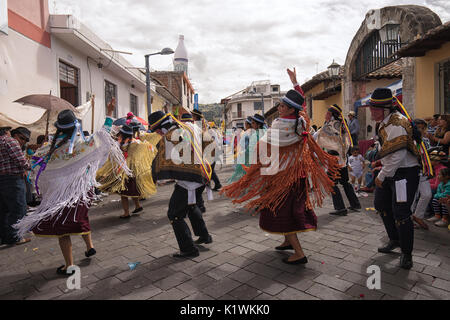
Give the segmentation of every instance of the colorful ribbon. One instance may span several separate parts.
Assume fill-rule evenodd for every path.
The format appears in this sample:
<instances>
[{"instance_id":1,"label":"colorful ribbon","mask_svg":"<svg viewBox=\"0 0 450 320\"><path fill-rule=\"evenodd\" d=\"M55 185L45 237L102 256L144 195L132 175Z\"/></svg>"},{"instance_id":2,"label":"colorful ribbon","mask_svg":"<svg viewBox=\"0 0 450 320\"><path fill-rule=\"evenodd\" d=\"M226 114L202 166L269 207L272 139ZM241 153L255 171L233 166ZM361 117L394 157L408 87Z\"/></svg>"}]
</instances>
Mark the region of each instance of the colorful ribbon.
<instances>
[{"instance_id":1,"label":"colorful ribbon","mask_svg":"<svg viewBox=\"0 0 450 320\"><path fill-rule=\"evenodd\" d=\"M416 145L421 156L421 160L422 164L423 174L427 176L433 176L434 174L430 159L427 150L423 141L422 140L420 144L415 141ZM407 118L413 127L415 125L412 119L409 115L406 109L395 95L394 98L399 106L402 112Z\"/></svg>"},{"instance_id":2,"label":"colorful ribbon","mask_svg":"<svg viewBox=\"0 0 450 320\"><path fill-rule=\"evenodd\" d=\"M209 163L207 161L206 163L203 161L202 152L198 150L198 148L197 144L193 141L189 139L190 144L193 148L196 155L201 162L201 165L203 173L205 174L209 181L211 180L212 170L212 169ZM177 119L170 113L166 114L166 115L150 126L150 128L153 132L153 129L165 119L169 117L173 119L178 125L184 129L188 130L192 137L196 137L193 131L186 125Z\"/></svg>"},{"instance_id":3,"label":"colorful ribbon","mask_svg":"<svg viewBox=\"0 0 450 320\"><path fill-rule=\"evenodd\" d=\"M350 131L345 120L343 113L339 109L332 105L330 107L339 112L342 118L342 122L347 133L349 138L351 147L353 147L353 142Z\"/></svg>"}]
</instances>

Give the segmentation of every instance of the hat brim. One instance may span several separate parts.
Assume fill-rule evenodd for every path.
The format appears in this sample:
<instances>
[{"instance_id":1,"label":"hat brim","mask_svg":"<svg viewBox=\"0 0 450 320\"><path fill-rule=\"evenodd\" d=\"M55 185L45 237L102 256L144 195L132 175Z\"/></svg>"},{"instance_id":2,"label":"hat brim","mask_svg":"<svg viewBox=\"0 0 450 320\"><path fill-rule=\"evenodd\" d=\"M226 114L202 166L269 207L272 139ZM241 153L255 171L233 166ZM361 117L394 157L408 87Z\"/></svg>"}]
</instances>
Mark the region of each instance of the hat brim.
<instances>
[{"instance_id":1,"label":"hat brim","mask_svg":"<svg viewBox=\"0 0 450 320\"><path fill-rule=\"evenodd\" d=\"M75 122L71 123L73 124L61 125L56 121L54 124L55 127L59 129L68 129L73 128L77 125L76 124Z\"/></svg>"},{"instance_id":2,"label":"hat brim","mask_svg":"<svg viewBox=\"0 0 450 320\"><path fill-rule=\"evenodd\" d=\"M191 114L194 115L198 116L202 118L203 118L203 115L198 113L194 111L192 111Z\"/></svg>"},{"instance_id":3,"label":"hat brim","mask_svg":"<svg viewBox=\"0 0 450 320\"><path fill-rule=\"evenodd\" d=\"M261 121L261 119L256 118L252 116L249 117L256 122L263 124L265 124L265 121Z\"/></svg>"},{"instance_id":4,"label":"hat brim","mask_svg":"<svg viewBox=\"0 0 450 320\"><path fill-rule=\"evenodd\" d=\"M298 104L286 97L284 97L281 99L283 103L287 105L289 107L291 107L301 111L303 110L303 108L302 106Z\"/></svg>"}]
</instances>

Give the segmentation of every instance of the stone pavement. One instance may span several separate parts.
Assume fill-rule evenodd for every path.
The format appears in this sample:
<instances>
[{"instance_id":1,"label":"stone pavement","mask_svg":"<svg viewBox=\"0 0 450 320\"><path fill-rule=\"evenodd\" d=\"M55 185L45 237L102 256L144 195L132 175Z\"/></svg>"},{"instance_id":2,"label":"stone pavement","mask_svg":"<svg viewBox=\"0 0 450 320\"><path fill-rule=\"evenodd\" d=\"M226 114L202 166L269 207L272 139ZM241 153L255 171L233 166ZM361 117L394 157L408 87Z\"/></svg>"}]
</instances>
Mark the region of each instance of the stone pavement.
<instances>
[{"instance_id":1,"label":"stone pavement","mask_svg":"<svg viewBox=\"0 0 450 320\"><path fill-rule=\"evenodd\" d=\"M341 218L327 214L333 206L328 198L323 208L315 209L318 216L318 231L299 234L300 241L308 257L309 263L303 266L284 265L280 259L289 253L275 252L274 247L281 244L282 236L265 233L258 228L258 217L244 212L225 198L214 192L215 200L206 203L207 211L204 215L207 226L214 239L212 244L200 246L201 255L195 259L181 260L170 257L178 249L174 234L166 216L168 201L173 188L172 184L157 188L159 193L143 202L144 213L125 221L118 218L121 213L120 197L112 195L90 210L90 216L93 240L98 254L90 259L84 257L85 245L80 236L72 237L75 263L81 267L81 290L68 290L65 279L54 272L64 261L56 239L34 237L31 243L22 246L0 247L0 299L153 299L157 300L204 299L250 300L287 299L389 299L450 299L450 234L447 229L431 226L429 231L417 230L415 234L414 267L409 271L398 268L399 254L386 255L377 253L377 249L386 239L380 217L373 211L365 210L373 206L373 197L361 198L363 209ZM366 271L368 265L378 265L381 269L381 290L367 290L366 282L369 275ZM218 168L219 176L223 182L231 175L232 167ZM141 262L133 271L128 267L129 262Z\"/></svg>"}]
</instances>

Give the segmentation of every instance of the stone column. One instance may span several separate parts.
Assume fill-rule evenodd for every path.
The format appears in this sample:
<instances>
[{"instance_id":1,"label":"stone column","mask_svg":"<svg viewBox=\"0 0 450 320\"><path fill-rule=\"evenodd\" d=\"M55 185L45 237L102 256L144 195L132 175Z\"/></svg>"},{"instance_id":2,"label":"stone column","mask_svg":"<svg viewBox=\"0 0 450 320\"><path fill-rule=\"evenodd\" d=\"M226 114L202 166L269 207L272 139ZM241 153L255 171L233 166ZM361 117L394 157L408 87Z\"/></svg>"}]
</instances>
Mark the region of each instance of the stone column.
<instances>
[{"instance_id":1,"label":"stone column","mask_svg":"<svg viewBox=\"0 0 450 320\"><path fill-rule=\"evenodd\" d=\"M403 98L402 103L408 112L412 119L414 118L416 109L415 102L415 57L409 57L407 58L402 58L402 62L403 66L402 71L402 92Z\"/></svg>"}]
</instances>

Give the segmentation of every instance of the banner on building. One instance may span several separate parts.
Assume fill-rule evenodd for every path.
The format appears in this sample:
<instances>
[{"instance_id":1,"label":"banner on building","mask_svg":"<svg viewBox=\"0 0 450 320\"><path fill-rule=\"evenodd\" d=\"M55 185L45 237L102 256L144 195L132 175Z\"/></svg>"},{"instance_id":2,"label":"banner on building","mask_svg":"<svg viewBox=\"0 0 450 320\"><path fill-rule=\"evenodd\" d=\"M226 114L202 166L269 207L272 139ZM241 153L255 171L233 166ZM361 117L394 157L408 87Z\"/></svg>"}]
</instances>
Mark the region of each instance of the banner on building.
<instances>
[{"instance_id":1,"label":"banner on building","mask_svg":"<svg viewBox=\"0 0 450 320\"><path fill-rule=\"evenodd\" d=\"M6 34L7 36L8 32L8 7L7 2L6 0L2 0L1 2L0 0L0 33Z\"/></svg>"},{"instance_id":2,"label":"banner on building","mask_svg":"<svg viewBox=\"0 0 450 320\"><path fill-rule=\"evenodd\" d=\"M198 110L199 109L198 100L198 95L196 92L194 95L194 110Z\"/></svg>"}]
</instances>

